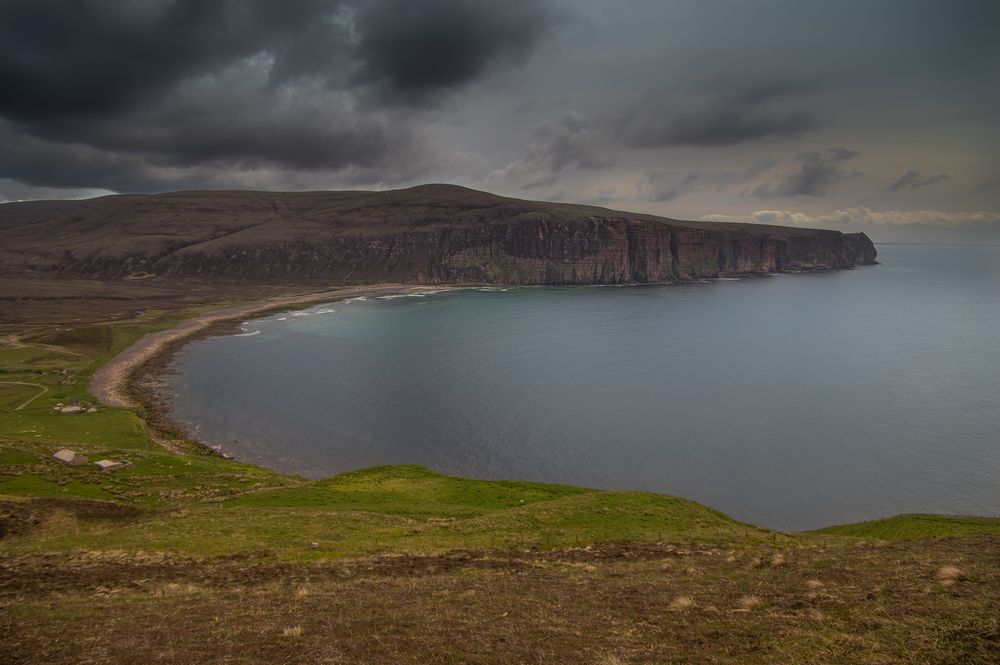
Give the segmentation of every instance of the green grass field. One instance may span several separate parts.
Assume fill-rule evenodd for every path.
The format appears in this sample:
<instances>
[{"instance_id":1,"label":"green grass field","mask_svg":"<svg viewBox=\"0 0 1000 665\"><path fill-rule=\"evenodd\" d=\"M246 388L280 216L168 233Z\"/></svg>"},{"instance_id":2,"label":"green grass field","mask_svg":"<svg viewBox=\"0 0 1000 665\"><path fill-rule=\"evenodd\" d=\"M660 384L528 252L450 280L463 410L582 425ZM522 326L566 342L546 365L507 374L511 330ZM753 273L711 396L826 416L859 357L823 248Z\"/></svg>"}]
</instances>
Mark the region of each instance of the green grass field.
<instances>
[{"instance_id":1,"label":"green grass field","mask_svg":"<svg viewBox=\"0 0 1000 665\"><path fill-rule=\"evenodd\" d=\"M78 528L71 534L21 540L10 545L14 551L41 552L120 550L132 552L170 552L188 555L256 555L291 561L330 559L393 552L432 554L456 549L537 548L549 549L615 541L697 542L736 545L796 542L787 536L743 525L715 511L680 498L637 492L611 492L533 483L483 481L443 476L423 467L393 466L369 469L295 487L259 490L224 501L221 495L234 489L231 484L214 485L211 498L191 496L183 507L148 515L138 522L95 529ZM39 476L22 476L0 490L21 495L102 498L137 496L122 482L73 480L61 486ZM176 494L206 487L205 469L190 470L182 467L166 478ZM148 466L138 465L122 476L140 478L147 492L156 486L163 497L164 487L149 476ZM227 476L243 491L263 485L263 479ZM189 477L200 479L197 485L183 483Z\"/></svg>"},{"instance_id":2,"label":"green grass field","mask_svg":"<svg viewBox=\"0 0 1000 665\"><path fill-rule=\"evenodd\" d=\"M791 534L756 528L683 498L642 492L615 492L541 483L455 478L413 465L376 467L311 481L207 454L194 446L179 454L159 447L137 411L98 407L87 390L95 368L147 333L166 328L206 308L146 313L139 319L28 331L0 347L0 380L39 384L49 389L18 412L13 410L40 389L21 386L0 387L0 651L11 663L210 662L445 663L774 663L915 663L986 665L1000 660L1000 519L912 515ZM88 456L131 461L129 468L103 474L93 466L65 466L50 456L64 446ZM94 413L60 414L53 407L73 402L98 408Z\"/></svg>"},{"instance_id":3,"label":"green grass field","mask_svg":"<svg viewBox=\"0 0 1000 665\"><path fill-rule=\"evenodd\" d=\"M884 519L852 524L833 526L818 530L812 533L845 536L866 539L891 540L913 540L988 535L1000 535L1000 519L968 516L950 516L919 514L907 514Z\"/></svg>"},{"instance_id":4,"label":"green grass field","mask_svg":"<svg viewBox=\"0 0 1000 665\"><path fill-rule=\"evenodd\" d=\"M23 383L8 383L0 382L0 411L9 411L21 408L34 398L36 398L45 392L45 387Z\"/></svg>"},{"instance_id":5,"label":"green grass field","mask_svg":"<svg viewBox=\"0 0 1000 665\"><path fill-rule=\"evenodd\" d=\"M177 311L147 311L137 319L28 331L0 350L0 371L5 380L37 384L49 389L19 412L11 409L39 392L39 387L0 384L6 409L0 410L0 496L112 501L149 510L140 522L119 528L103 523L97 531L80 525L72 533L4 542L9 548L55 552L74 548L172 551L186 554L266 552L283 559L302 560L390 551L434 552L455 548L525 547L563 547L589 542L656 540L748 543L774 541L807 543L816 539L910 539L998 533L1000 519L931 516L904 516L868 523L832 527L808 534L780 534L738 523L717 512L681 498L637 492L609 492L538 483L451 478L418 466L394 466L363 470L313 482L194 451L190 454L171 453L152 443L147 425L133 410L101 408L88 393L90 377L99 366L149 332L161 330L213 307L206 306ZM113 473L101 473L92 466L68 467L51 459L52 453L63 446L96 458L127 459L133 466ZM60 414L54 406L74 402L97 407L94 413Z\"/></svg>"}]
</instances>

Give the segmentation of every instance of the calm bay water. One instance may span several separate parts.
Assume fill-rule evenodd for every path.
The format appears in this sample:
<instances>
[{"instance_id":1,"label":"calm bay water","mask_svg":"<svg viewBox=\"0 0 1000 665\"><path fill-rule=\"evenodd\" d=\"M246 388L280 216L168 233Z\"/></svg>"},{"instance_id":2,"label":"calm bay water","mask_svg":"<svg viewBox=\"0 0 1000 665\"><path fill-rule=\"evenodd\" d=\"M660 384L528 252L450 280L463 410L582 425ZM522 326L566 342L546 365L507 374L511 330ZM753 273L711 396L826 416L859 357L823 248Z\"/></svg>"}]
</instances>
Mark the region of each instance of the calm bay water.
<instances>
[{"instance_id":1,"label":"calm bay water","mask_svg":"<svg viewBox=\"0 0 1000 665\"><path fill-rule=\"evenodd\" d=\"M804 529L907 512L1000 515L1000 246L879 245L881 265L846 271L651 287L477 290L338 303L246 322L245 335L210 338L190 344L178 357L170 381L174 417L240 459L316 478L376 464L417 463L454 475L547 481L610 488L644 489L690 497L745 521L782 529Z\"/></svg>"}]
</instances>

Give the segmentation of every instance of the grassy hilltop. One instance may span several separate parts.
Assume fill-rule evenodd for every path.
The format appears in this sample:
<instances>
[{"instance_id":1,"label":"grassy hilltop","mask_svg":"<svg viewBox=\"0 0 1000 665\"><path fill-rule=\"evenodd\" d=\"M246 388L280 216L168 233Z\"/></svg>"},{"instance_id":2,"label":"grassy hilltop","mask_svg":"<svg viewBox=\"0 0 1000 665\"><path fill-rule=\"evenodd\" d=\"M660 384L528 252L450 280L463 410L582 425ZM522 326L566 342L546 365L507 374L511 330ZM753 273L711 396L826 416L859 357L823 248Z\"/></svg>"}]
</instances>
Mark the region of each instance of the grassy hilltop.
<instances>
[{"instance_id":1,"label":"grassy hilltop","mask_svg":"<svg viewBox=\"0 0 1000 665\"><path fill-rule=\"evenodd\" d=\"M248 300L243 293L194 302L166 298L162 309L133 313L138 297L100 308L81 303L58 317L48 301L25 295L15 324L6 325L0 353L0 654L4 663L287 663L688 663L855 662L1000 663L1000 519L912 515L806 533L780 533L743 524L696 503L672 496L510 481L486 481L447 477L417 466L378 467L312 482L215 456L183 442L174 453L157 444L140 412L98 406L87 391L93 371L139 338L205 311ZM64 446L97 459L127 459L133 466L110 473L58 463L50 455ZM98 411L63 415L53 407L76 402Z\"/></svg>"}]
</instances>

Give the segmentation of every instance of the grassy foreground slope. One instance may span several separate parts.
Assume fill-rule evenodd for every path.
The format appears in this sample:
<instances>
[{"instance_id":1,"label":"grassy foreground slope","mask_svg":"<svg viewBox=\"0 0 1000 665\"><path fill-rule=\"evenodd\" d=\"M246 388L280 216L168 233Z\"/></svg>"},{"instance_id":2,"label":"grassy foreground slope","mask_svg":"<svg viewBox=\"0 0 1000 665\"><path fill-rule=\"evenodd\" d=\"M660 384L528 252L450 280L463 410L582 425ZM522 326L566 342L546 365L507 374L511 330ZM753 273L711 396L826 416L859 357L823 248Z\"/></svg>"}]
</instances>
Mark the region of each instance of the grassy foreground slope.
<instances>
[{"instance_id":1,"label":"grassy foreground slope","mask_svg":"<svg viewBox=\"0 0 1000 665\"><path fill-rule=\"evenodd\" d=\"M454 479L417 466L377 467L312 482L210 455L190 445L177 454L154 444L139 412L98 407L93 413L60 414L55 404L94 404L86 391L94 369L146 332L163 329L203 308L146 312L138 318L30 327L7 336L0 351L0 591L0 663L603 663L998 663L1000 653L1000 520L917 515L788 535L741 524L709 508L680 498L639 492L611 492L537 483ZM92 458L129 459L131 468L111 473L59 464L50 455L65 445Z\"/></svg>"},{"instance_id":2,"label":"grassy foreground slope","mask_svg":"<svg viewBox=\"0 0 1000 665\"><path fill-rule=\"evenodd\" d=\"M609 492L534 483L483 481L446 477L421 467L391 466L364 470L296 487L251 493L231 500L178 502L170 510L124 511L117 520L105 518L94 524L78 517L78 504L29 501L14 505L25 513L45 513L34 521L52 521L58 511L61 529L38 528L33 537L12 538L7 551L23 553L97 551L140 553L156 552L192 556L247 556L276 561L311 561L394 553L433 554L459 549L549 549L619 541L676 542L694 541L724 545L789 542L789 537L740 524L696 503L673 497L637 492ZM77 491L86 485L80 481L69 489ZM193 473L204 478L204 467Z\"/></svg>"},{"instance_id":3,"label":"grassy foreground slope","mask_svg":"<svg viewBox=\"0 0 1000 665\"><path fill-rule=\"evenodd\" d=\"M950 516L923 514L907 514L884 519L829 527L815 531L816 534L825 534L884 540L912 540L1000 535L1000 519L968 516Z\"/></svg>"}]
</instances>

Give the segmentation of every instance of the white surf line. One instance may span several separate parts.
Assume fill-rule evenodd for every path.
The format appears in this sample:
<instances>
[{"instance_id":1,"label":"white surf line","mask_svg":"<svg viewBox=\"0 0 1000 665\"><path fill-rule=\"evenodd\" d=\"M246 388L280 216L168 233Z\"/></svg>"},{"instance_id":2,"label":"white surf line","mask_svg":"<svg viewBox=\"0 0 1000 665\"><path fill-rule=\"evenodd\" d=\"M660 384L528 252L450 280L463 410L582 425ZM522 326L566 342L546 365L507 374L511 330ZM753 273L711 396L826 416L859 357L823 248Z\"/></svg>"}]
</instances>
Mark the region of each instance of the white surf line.
<instances>
[{"instance_id":1,"label":"white surf line","mask_svg":"<svg viewBox=\"0 0 1000 665\"><path fill-rule=\"evenodd\" d=\"M290 296L285 296L238 306L232 306L195 316L179 323L174 327L147 334L112 358L96 370L91 378L89 392L104 406L135 409L138 405L132 397L125 394L127 385L133 372L172 344L180 342L215 324L235 319L265 315L269 312L310 304L317 305L342 301L346 298L354 298L410 290L418 287L412 285L385 284L365 286L345 287ZM287 316L277 320L287 320Z\"/></svg>"}]
</instances>

